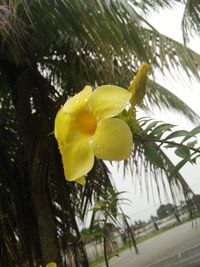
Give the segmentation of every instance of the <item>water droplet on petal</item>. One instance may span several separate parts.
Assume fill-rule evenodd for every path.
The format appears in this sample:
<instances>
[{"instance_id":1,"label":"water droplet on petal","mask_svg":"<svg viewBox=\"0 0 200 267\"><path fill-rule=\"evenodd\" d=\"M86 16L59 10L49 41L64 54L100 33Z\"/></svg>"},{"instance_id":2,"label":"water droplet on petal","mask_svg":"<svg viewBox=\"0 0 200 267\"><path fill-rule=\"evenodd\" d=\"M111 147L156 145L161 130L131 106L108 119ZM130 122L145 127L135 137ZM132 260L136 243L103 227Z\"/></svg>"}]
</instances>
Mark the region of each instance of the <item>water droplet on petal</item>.
<instances>
[{"instance_id":1,"label":"water droplet on petal","mask_svg":"<svg viewBox=\"0 0 200 267\"><path fill-rule=\"evenodd\" d=\"M89 144L93 144L94 141L93 138L89 138L89 140L88 138Z\"/></svg>"}]
</instances>

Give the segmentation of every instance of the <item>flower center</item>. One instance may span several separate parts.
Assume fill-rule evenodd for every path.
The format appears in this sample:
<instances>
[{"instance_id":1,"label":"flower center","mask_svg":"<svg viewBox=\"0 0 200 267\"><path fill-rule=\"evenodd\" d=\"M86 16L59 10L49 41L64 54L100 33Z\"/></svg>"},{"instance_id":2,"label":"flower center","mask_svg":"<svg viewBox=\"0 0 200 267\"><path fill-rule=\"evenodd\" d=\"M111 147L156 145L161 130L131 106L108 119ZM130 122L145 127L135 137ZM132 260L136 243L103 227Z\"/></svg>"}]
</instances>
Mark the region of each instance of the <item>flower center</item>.
<instances>
[{"instance_id":1,"label":"flower center","mask_svg":"<svg viewBox=\"0 0 200 267\"><path fill-rule=\"evenodd\" d=\"M97 121L95 116L91 113L87 111L83 111L85 112L80 112L76 117L74 121L74 129L78 131L79 132L89 135L93 135L95 133L97 125Z\"/></svg>"}]
</instances>

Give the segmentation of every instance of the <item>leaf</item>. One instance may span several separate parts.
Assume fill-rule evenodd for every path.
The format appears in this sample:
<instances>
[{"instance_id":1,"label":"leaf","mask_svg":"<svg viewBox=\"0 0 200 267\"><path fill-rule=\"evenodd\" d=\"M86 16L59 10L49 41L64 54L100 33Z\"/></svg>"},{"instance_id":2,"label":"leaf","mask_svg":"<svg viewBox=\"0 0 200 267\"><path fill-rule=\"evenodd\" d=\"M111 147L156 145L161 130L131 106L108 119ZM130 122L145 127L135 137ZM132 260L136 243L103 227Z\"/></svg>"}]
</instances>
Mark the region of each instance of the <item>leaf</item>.
<instances>
[{"instance_id":1,"label":"leaf","mask_svg":"<svg viewBox=\"0 0 200 267\"><path fill-rule=\"evenodd\" d=\"M162 159L154 147L150 144L144 144L144 149L145 155L149 160L152 163L161 168L163 168L163 166L164 168Z\"/></svg>"},{"instance_id":2,"label":"leaf","mask_svg":"<svg viewBox=\"0 0 200 267\"><path fill-rule=\"evenodd\" d=\"M194 136L195 135L200 133L200 126L198 126L192 130L191 132Z\"/></svg>"},{"instance_id":3,"label":"leaf","mask_svg":"<svg viewBox=\"0 0 200 267\"><path fill-rule=\"evenodd\" d=\"M113 228L116 226L112 223L108 223L107 221L106 226L109 230L115 229Z\"/></svg>"},{"instance_id":4,"label":"leaf","mask_svg":"<svg viewBox=\"0 0 200 267\"><path fill-rule=\"evenodd\" d=\"M200 133L200 126L198 126L195 128L190 132L188 132L187 137L186 135L182 142L184 142L191 138Z\"/></svg>"},{"instance_id":5,"label":"leaf","mask_svg":"<svg viewBox=\"0 0 200 267\"><path fill-rule=\"evenodd\" d=\"M195 1L190 0L186 1L186 3L185 8L182 19L182 28L184 43L185 43L189 42L190 38L188 37L194 37L194 33L198 35L200 31L200 9L199 1Z\"/></svg>"},{"instance_id":6,"label":"leaf","mask_svg":"<svg viewBox=\"0 0 200 267\"><path fill-rule=\"evenodd\" d=\"M170 129L176 126L175 125L166 123L167 124L163 124L156 127L149 135L150 136L161 136L164 132L172 130Z\"/></svg>"},{"instance_id":7,"label":"leaf","mask_svg":"<svg viewBox=\"0 0 200 267\"><path fill-rule=\"evenodd\" d=\"M193 159L192 157L191 163L192 163L196 164L196 160L200 157L200 154L196 155Z\"/></svg>"},{"instance_id":8,"label":"leaf","mask_svg":"<svg viewBox=\"0 0 200 267\"><path fill-rule=\"evenodd\" d=\"M157 121L153 121L155 122L152 122L148 125L144 131L146 133L153 128L160 122Z\"/></svg>"},{"instance_id":9,"label":"leaf","mask_svg":"<svg viewBox=\"0 0 200 267\"><path fill-rule=\"evenodd\" d=\"M177 148L175 152L176 155L184 159L189 160L190 158L190 151L188 147L186 146L181 146Z\"/></svg>"},{"instance_id":10,"label":"leaf","mask_svg":"<svg viewBox=\"0 0 200 267\"><path fill-rule=\"evenodd\" d=\"M167 140L178 137L187 135L189 132L185 130L179 130L177 131L176 131L168 135L165 139Z\"/></svg>"},{"instance_id":11,"label":"leaf","mask_svg":"<svg viewBox=\"0 0 200 267\"><path fill-rule=\"evenodd\" d=\"M163 146L166 148L173 148L177 145L173 144L167 144Z\"/></svg>"},{"instance_id":12,"label":"leaf","mask_svg":"<svg viewBox=\"0 0 200 267\"><path fill-rule=\"evenodd\" d=\"M187 161L188 160L184 159L180 161L174 168L171 174L171 176L175 176L178 172L187 162Z\"/></svg>"},{"instance_id":13,"label":"leaf","mask_svg":"<svg viewBox=\"0 0 200 267\"><path fill-rule=\"evenodd\" d=\"M197 143L197 140L193 140L195 141L188 142L186 145L187 147L191 147L194 148Z\"/></svg>"},{"instance_id":14,"label":"leaf","mask_svg":"<svg viewBox=\"0 0 200 267\"><path fill-rule=\"evenodd\" d=\"M168 90L168 89L157 83L156 82L149 79L148 82L147 94L148 101L145 102L145 107L149 108L151 110L156 107L160 110L162 108L168 110L177 112L182 115L186 118L198 125L200 121L200 117L185 103L174 94Z\"/></svg>"},{"instance_id":15,"label":"leaf","mask_svg":"<svg viewBox=\"0 0 200 267\"><path fill-rule=\"evenodd\" d=\"M102 231L101 229L97 229L97 230L89 232L90 233L84 234L83 234L79 240L79 242L82 241L87 241L93 239L95 237L97 239L102 237L103 235Z\"/></svg>"}]
</instances>

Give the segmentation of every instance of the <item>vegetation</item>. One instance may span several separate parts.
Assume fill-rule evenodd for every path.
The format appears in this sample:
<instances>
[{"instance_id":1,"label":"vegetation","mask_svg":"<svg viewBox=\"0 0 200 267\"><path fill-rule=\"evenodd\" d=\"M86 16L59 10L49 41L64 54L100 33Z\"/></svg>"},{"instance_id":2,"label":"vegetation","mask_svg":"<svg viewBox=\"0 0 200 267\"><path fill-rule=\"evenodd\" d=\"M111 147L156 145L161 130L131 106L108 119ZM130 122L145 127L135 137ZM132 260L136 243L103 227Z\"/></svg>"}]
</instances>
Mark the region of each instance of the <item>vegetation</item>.
<instances>
[{"instance_id":1,"label":"vegetation","mask_svg":"<svg viewBox=\"0 0 200 267\"><path fill-rule=\"evenodd\" d=\"M176 209L174 205L170 203L166 204L164 204L160 205L160 206L157 210L157 216L160 218L158 219L162 219L170 215L175 212Z\"/></svg>"},{"instance_id":2,"label":"vegetation","mask_svg":"<svg viewBox=\"0 0 200 267\"><path fill-rule=\"evenodd\" d=\"M158 231L154 231L142 237L137 239L137 244L143 243L144 242L165 232L178 226L182 223L185 223L189 221L187 220L185 221L180 223L180 222L173 223L172 225L169 225L162 228ZM121 252L122 252L127 249L130 249L130 245L129 244L125 244L123 247L110 254L109 257L119 256ZM96 266L104 261L104 257L100 257L90 263L89 266L92 267Z\"/></svg>"},{"instance_id":3,"label":"vegetation","mask_svg":"<svg viewBox=\"0 0 200 267\"><path fill-rule=\"evenodd\" d=\"M0 0L0 148L1 154L0 167L0 265L8 267L18 266L23 267L44 265L52 261L56 262L58 267L65 266L88 266L88 262L80 236L76 218L84 219L89 207L112 186L109 171L103 161L96 159L94 166L88 175L85 187L65 181L61 159L54 136L52 134L55 116L60 107L68 97L77 93L86 85L116 84L126 88L142 62L149 63L151 68L144 102L140 106L144 111L153 107L164 108L183 114L194 123L199 123L199 116L193 110L165 88L154 81L152 77L156 70L173 72L181 68L190 76L199 79L200 55L183 45L161 34L146 21L144 15L161 8L174 6L179 0L164 1L135 0L127 1L102 1L66 0L62 1L44 0ZM173 126L144 119L136 119L136 113L124 114L134 134L135 149L124 166L130 166L134 178L140 179L144 171L157 181L159 175L168 181L173 195L178 191L173 188L182 190L188 200L194 195L178 170L187 162L194 163L199 156L199 148L195 142L188 144L200 130L196 127L193 132L179 132L171 133ZM199 8L198 1L184 0L180 2L186 7L182 23L185 42L187 42L191 32L199 32ZM180 158L180 164L175 166L163 152L162 146L174 147ZM179 136L183 138L181 143L176 143L174 139ZM164 136L168 132L167 140ZM140 126L135 129L136 124Z\"/></svg>"},{"instance_id":4,"label":"vegetation","mask_svg":"<svg viewBox=\"0 0 200 267\"><path fill-rule=\"evenodd\" d=\"M127 236L128 234L131 241L129 245L134 245L136 252L138 252L133 234L128 222L129 217L124 214L122 210L118 210L118 206L123 203L125 199L121 197L122 192L117 192L112 188L108 188L107 192L99 197L99 201L97 202L92 210L92 217L90 226L89 230L84 232L81 239L84 240L90 240L88 241L94 240L102 242L103 246L104 256L105 263L107 267L109 267L109 260L113 254L110 252L118 250L114 236L113 236L115 231L119 232L121 226L119 223L119 221L123 222L127 230Z\"/></svg>"}]
</instances>

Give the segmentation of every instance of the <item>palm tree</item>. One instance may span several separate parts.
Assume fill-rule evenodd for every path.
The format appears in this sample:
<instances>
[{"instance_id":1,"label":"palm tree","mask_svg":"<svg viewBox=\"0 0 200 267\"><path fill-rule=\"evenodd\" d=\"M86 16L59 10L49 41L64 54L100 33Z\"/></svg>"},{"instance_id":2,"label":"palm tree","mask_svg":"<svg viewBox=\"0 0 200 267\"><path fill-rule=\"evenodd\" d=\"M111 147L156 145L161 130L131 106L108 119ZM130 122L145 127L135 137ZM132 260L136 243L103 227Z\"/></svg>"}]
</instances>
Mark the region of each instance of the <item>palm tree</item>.
<instances>
[{"instance_id":1,"label":"palm tree","mask_svg":"<svg viewBox=\"0 0 200 267\"><path fill-rule=\"evenodd\" d=\"M76 215L84 216L90 203L101 194L105 192L107 187L111 185L108 170L103 162L97 159L93 170L89 173L86 186L84 188L64 180L62 165L55 140L51 133L53 129L55 114L67 97L73 95L83 88L85 84L98 85L109 83L117 84L127 87L130 80L142 62L150 62L152 74L156 69L163 70L164 66L170 71L174 65L199 79L200 55L181 44L161 34L146 21L142 14L159 7L171 6L181 1L140 1L136 0L128 1L113 0L97 1L91 1L17 0L10 1L0 0L0 80L1 88L0 103L1 133L0 144L1 148L0 201L0 237L1 249L0 266L36 266L55 260L59 266L71 266L69 261L74 261L75 266L88 266L87 258L83 248L83 244L79 241L80 235L76 221ZM185 116L194 122L199 120L198 116L184 103L167 90L149 79L147 95L143 108L151 108L151 104L160 108L174 109L178 112L184 112ZM183 19L183 33L187 42L191 26L194 31L199 31L199 7L197 1L183 0L185 11ZM132 158L132 163L137 173L137 160L148 162L149 168L156 168L156 174L160 167L147 158L139 138L137 148ZM185 194L191 190L178 172L173 178L175 182L182 184ZM172 179L169 173L171 163L161 150L160 155L165 162L165 169L168 179Z\"/></svg>"}]
</instances>

